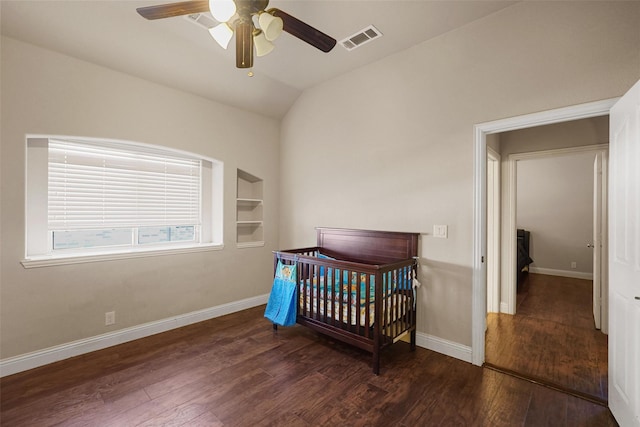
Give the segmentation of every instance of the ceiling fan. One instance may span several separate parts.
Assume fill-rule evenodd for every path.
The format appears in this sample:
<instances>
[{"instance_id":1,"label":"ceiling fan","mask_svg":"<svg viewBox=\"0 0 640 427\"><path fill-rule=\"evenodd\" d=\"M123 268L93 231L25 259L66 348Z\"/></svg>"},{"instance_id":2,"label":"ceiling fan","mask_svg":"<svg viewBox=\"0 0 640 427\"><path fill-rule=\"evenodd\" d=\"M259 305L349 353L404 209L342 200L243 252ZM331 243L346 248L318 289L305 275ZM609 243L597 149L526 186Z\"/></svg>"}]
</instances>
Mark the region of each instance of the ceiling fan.
<instances>
[{"instance_id":1,"label":"ceiling fan","mask_svg":"<svg viewBox=\"0 0 640 427\"><path fill-rule=\"evenodd\" d=\"M257 56L262 56L270 52L273 48L272 41L284 31L315 47L324 52L328 52L332 50L336 43L335 39L292 16L276 8L266 9L270 0L194 0L168 4L136 8L137 12L144 18L151 20L206 12L210 12L219 24L209 30L214 39L225 49L235 32L236 40L236 68L253 68L254 46Z\"/></svg>"}]
</instances>

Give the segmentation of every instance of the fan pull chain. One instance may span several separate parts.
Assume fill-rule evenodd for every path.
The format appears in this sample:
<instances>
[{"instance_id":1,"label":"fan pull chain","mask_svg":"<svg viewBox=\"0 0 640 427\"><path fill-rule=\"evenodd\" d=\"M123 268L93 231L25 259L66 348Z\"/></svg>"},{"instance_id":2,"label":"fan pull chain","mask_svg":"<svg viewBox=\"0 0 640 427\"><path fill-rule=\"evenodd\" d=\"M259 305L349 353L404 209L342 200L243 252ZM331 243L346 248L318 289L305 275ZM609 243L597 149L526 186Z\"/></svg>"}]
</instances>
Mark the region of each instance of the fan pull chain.
<instances>
[{"instance_id":1,"label":"fan pull chain","mask_svg":"<svg viewBox=\"0 0 640 427\"><path fill-rule=\"evenodd\" d=\"M252 68L250 69L249 70L247 74L249 77L253 77L254 75Z\"/></svg>"}]
</instances>

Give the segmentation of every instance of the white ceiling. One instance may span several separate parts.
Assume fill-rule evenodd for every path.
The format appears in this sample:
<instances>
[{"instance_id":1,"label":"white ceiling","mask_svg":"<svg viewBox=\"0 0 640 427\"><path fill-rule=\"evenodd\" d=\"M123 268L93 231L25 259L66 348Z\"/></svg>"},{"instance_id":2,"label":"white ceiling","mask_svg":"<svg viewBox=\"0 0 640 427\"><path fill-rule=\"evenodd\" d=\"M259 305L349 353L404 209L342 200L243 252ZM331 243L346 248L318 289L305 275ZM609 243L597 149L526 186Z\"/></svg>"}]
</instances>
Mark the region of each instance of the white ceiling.
<instances>
[{"instance_id":1,"label":"white ceiling","mask_svg":"<svg viewBox=\"0 0 640 427\"><path fill-rule=\"evenodd\" d=\"M430 1L420 0L272 0L268 6L281 9L339 40L349 36L371 24L383 33L382 37L350 52L338 44L330 53L324 53L286 33L275 41L276 48L269 55L254 59L253 77L248 77L246 70L235 69L235 53L233 40L227 51L219 47L205 29L181 17L149 21L136 14L137 7L170 3L177 0L120 1L116 0L70 0L60 1L0 0L1 30L2 34L148 80L186 91L239 108L276 118L282 118L303 90L440 35L511 5L515 1L463 0Z\"/></svg>"}]
</instances>

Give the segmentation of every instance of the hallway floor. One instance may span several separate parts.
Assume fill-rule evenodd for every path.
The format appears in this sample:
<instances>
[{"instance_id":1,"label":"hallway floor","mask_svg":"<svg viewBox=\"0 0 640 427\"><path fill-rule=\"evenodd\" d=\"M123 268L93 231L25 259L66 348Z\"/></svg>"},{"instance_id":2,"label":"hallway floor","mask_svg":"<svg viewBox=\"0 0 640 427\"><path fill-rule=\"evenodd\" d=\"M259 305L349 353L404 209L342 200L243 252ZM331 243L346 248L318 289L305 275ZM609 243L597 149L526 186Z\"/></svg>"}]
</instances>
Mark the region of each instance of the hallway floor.
<instances>
[{"instance_id":1,"label":"hallway floor","mask_svg":"<svg viewBox=\"0 0 640 427\"><path fill-rule=\"evenodd\" d=\"M592 311L592 281L529 273L518 288L516 315L490 313L487 318L486 347L486 364L497 368L595 401L606 402L608 397L608 370L607 335L595 330Z\"/></svg>"}]
</instances>

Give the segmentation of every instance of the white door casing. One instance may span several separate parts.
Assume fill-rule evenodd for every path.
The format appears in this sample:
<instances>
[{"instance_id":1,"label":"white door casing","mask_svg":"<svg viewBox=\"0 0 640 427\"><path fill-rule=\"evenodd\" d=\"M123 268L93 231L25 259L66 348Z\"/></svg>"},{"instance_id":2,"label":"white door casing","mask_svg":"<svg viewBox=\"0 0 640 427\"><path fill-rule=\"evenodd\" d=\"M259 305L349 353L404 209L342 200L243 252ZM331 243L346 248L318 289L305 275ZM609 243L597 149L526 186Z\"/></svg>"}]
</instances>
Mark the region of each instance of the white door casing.
<instances>
[{"instance_id":1,"label":"white door casing","mask_svg":"<svg viewBox=\"0 0 640 427\"><path fill-rule=\"evenodd\" d=\"M489 147L487 147L487 227L487 313L496 313L500 312L500 210L501 205L500 192L500 170L501 168L500 155Z\"/></svg>"},{"instance_id":2,"label":"white door casing","mask_svg":"<svg viewBox=\"0 0 640 427\"><path fill-rule=\"evenodd\" d=\"M593 250L593 306L594 324L596 329L600 329L604 334L608 333L608 301L607 294L608 290L607 263L607 233L607 171L608 155L607 150L597 154L594 160L594 186L593 191L594 197L593 214L593 238L591 246Z\"/></svg>"},{"instance_id":3,"label":"white door casing","mask_svg":"<svg viewBox=\"0 0 640 427\"><path fill-rule=\"evenodd\" d=\"M609 309L610 307L609 300L609 233L608 229L609 219L608 208L609 210L609 198L608 194L609 188L609 153L608 150L603 153L602 170L602 199L601 222L601 260L600 264L601 272L600 276L601 284L601 332L605 334L609 334Z\"/></svg>"},{"instance_id":4,"label":"white door casing","mask_svg":"<svg viewBox=\"0 0 640 427\"><path fill-rule=\"evenodd\" d=\"M609 331L609 373L608 378L609 406L613 415L621 426L640 426L640 80L612 107L610 115L609 204L609 302L610 306Z\"/></svg>"},{"instance_id":5,"label":"white door casing","mask_svg":"<svg viewBox=\"0 0 640 427\"><path fill-rule=\"evenodd\" d=\"M600 155L596 155L594 162L594 169L593 208L594 212L593 221L593 233L592 242L590 245L593 251L593 301L592 305L594 320L594 325L596 329L601 329L601 237L601 232L602 228L601 223L602 189L602 159Z\"/></svg>"}]
</instances>

